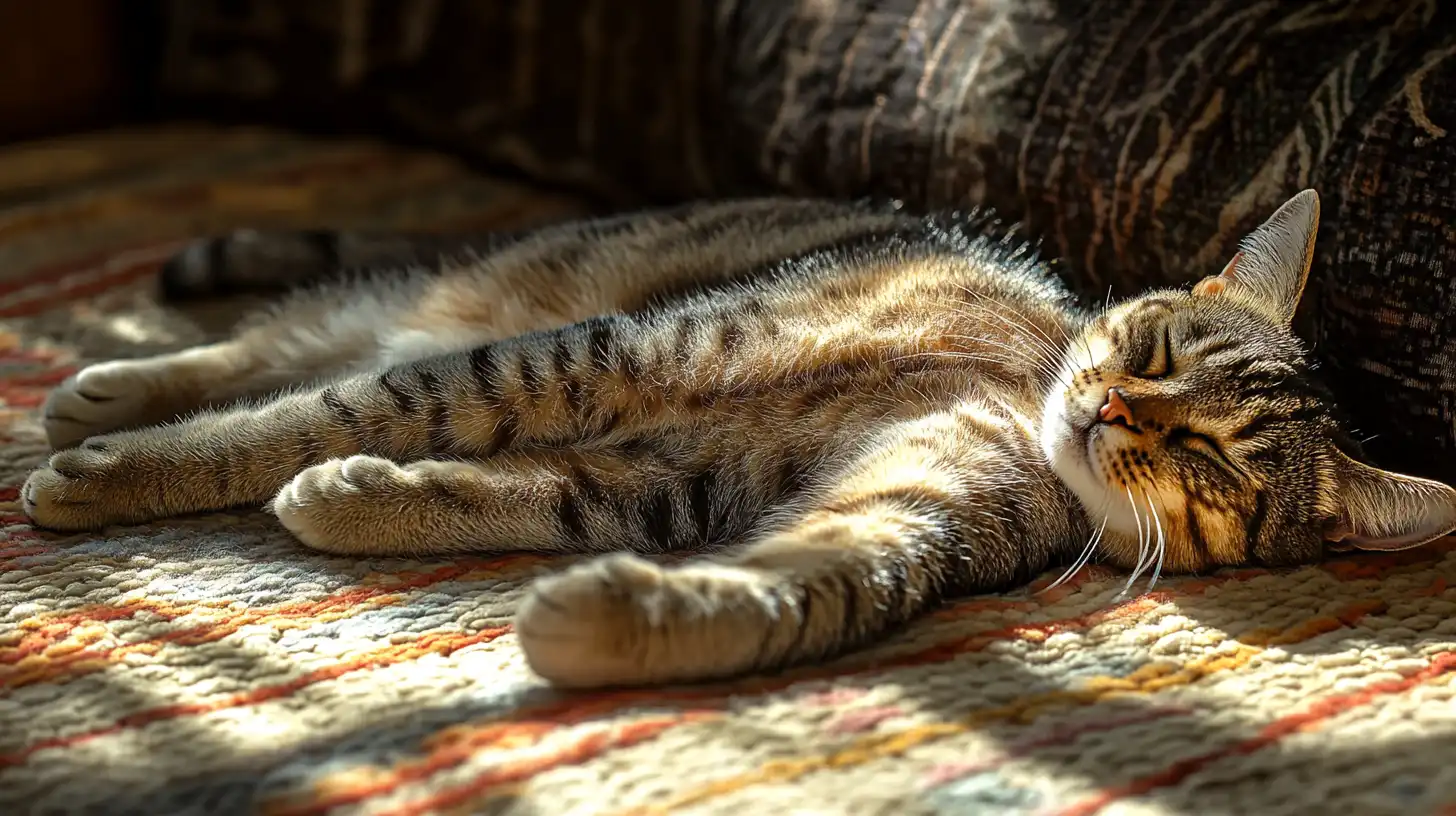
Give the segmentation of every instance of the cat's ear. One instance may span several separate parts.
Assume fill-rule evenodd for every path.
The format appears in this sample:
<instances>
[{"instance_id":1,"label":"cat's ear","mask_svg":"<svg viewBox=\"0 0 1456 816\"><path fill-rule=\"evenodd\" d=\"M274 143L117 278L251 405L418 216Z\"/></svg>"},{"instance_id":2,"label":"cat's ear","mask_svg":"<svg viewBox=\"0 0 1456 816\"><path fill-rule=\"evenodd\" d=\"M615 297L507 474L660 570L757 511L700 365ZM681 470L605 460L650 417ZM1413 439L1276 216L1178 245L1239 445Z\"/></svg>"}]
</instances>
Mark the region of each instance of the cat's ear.
<instances>
[{"instance_id":1,"label":"cat's ear","mask_svg":"<svg viewBox=\"0 0 1456 816\"><path fill-rule=\"evenodd\" d=\"M1390 551L1415 547L1456 531L1456 489L1439 482L1395 473L1361 463L1338 453L1340 457L1340 519L1327 534L1333 548Z\"/></svg>"},{"instance_id":2,"label":"cat's ear","mask_svg":"<svg viewBox=\"0 0 1456 816\"><path fill-rule=\"evenodd\" d=\"M1306 283L1313 255L1320 214L1319 197L1313 189L1307 189L1291 198L1261 225L1242 240L1239 249L1220 274L1200 281L1194 288L1195 295L1211 295L1233 291L1251 299L1285 325L1291 322Z\"/></svg>"}]
</instances>

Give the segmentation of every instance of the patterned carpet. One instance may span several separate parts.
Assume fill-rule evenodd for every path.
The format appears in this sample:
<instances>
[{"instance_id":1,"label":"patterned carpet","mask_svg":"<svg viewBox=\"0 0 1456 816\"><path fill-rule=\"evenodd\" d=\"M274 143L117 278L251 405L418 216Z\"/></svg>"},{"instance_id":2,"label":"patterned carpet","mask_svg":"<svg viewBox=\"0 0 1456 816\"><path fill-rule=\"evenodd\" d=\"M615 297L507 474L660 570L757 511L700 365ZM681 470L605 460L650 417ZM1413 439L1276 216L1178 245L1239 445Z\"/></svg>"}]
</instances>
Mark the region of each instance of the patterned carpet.
<instances>
[{"instance_id":1,"label":"patterned carpet","mask_svg":"<svg viewBox=\"0 0 1456 816\"><path fill-rule=\"evenodd\" d=\"M141 354L196 341L238 310L232 303L187 315L159 309L150 292L157 265L184 237L238 225L384 225L503 229L570 213L573 203L468 174L450 161L358 143L321 144L263 132L174 129L74 139L0 151L0 486L0 813L268 814L481 812L518 814L783 813L1428 813L1456 811L1456 543L1406 553L1352 557L1289 573L1246 570L1163 582L1154 593L1119 601L1120 577L1094 568L1057 590L966 600L923 621L880 649L828 666L722 686L584 695L554 693L528 674L507 622L525 581L555 564L529 557L356 563L309 553L261 514L217 515L66 538L31 531L17 509L15 488L46 452L34 414L47 389L88 359Z\"/></svg>"}]
</instances>

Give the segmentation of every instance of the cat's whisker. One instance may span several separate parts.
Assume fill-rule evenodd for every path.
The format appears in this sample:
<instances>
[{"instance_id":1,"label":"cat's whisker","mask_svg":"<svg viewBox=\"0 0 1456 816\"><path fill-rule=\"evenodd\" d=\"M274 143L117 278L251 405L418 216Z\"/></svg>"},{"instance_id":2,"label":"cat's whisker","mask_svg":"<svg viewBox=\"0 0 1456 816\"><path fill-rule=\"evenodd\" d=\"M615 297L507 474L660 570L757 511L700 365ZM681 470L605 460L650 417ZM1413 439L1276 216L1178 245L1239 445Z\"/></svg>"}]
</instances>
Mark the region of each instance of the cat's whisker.
<instances>
[{"instance_id":1,"label":"cat's whisker","mask_svg":"<svg viewBox=\"0 0 1456 816\"><path fill-rule=\"evenodd\" d=\"M1166 543L1160 516L1157 512L1150 494L1144 488L1142 495L1148 511L1149 539L1149 548L1146 560L1139 563L1135 575L1140 575L1145 571L1161 564ZM1152 540L1152 533L1154 529L1157 533L1157 540L1155 544ZM1148 589L1151 590L1154 584L1150 582Z\"/></svg>"},{"instance_id":2,"label":"cat's whisker","mask_svg":"<svg viewBox=\"0 0 1456 816\"><path fill-rule=\"evenodd\" d=\"M1080 344L1087 357L1088 369L1093 370L1097 370L1097 365L1090 344L1084 334L1080 334L1076 342Z\"/></svg>"},{"instance_id":3,"label":"cat's whisker","mask_svg":"<svg viewBox=\"0 0 1456 816\"><path fill-rule=\"evenodd\" d=\"M1157 513L1149 496L1148 507L1153 516L1153 520L1157 527L1158 536L1157 547L1157 561L1148 585L1148 590L1151 591L1156 585L1162 570L1166 553L1165 532L1160 518ZM1158 500L1161 504L1161 495Z\"/></svg>"},{"instance_id":4,"label":"cat's whisker","mask_svg":"<svg viewBox=\"0 0 1456 816\"><path fill-rule=\"evenodd\" d=\"M1063 364L1064 354L1046 346L1033 337L1026 337L1030 342L1028 346L1021 348L1014 347L985 338L961 337L960 339L1004 349L1013 353L1020 355L1022 359L1034 365L1065 387L1071 387L1073 383L1069 372L1066 372Z\"/></svg>"},{"instance_id":5,"label":"cat's whisker","mask_svg":"<svg viewBox=\"0 0 1456 816\"><path fill-rule=\"evenodd\" d=\"M951 339L963 340L969 343L989 345L1014 351L1024 359L1032 359L1049 364L1058 362L1062 359L1061 355L1049 354L1045 348L1034 344L1027 346L1013 346L995 341L989 338L982 336L947 334L943 337Z\"/></svg>"},{"instance_id":6,"label":"cat's whisker","mask_svg":"<svg viewBox=\"0 0 1456 816\"><path fill-rule=\"evenodd\" d=\"M987 362L1010 366L1020 362L1031 366L1046 376L1055 380L1059 379L1055 373L1037 361L1002 357L994 355L984 355L967 352L941 351L925 351L906 354L891 358L887 362L892 363L921 358L943 358L967 360L977 362Z\"/></svg>"},{"instance_id":7,"label":"cat's whisker","mask_svg":"<svg viewBox=\"0 0 1456 816\"><path fill-rule=\"evenodd\" d=\"M1038 353L1036 347L1018 348L1007 344L995 342L984 338L978 338L956 335L946 335L952 339L957 339L1001 349L1016 356L1014 358L1030 365L1067 387L1071 386L1071 380L1063 378L1059 362L1053 361Z\"/></svg>"},{"instance_id":8,"label":"cat's whisker","mask_svg":"<svg viewBox=\"0 0 1456 816\"><path fill-rule=\"evenodd\" d=\"M1022 312L1006 304L995 304L1001 308L994 309L980 304L966 304L966 308L974 308L984 315L1011 322L1029 333L1027 339L1038 346L1053 359L1060 359L1065 351L1057 348L1056 344L1041 328L1036 325ZM970 315L963 311L958 310L960 314Z\"/></svg>"},{"instance_id":9,"label":"cat's whisker","mask_svg":"<svg viewBox=\"0 0 1456 816\"><path fill-rule=\"evenodd\" d=\"M1005 364L1016 362L992 355L982 355L966 352L940 351L927 351L911 353L891 358L886 362L895 363L913 359L930 358L960 359L981 362L987 362Z\"/></svg>"},{"instance_id":10,"label":"cat's whisker","mask_svg":"<svg viewBox=\"0 0 1456 816\"><path fill-rule=\"evenodd\" d=\"M1097 366L1089 344L1084 334L1079 338L1088 357L1089 368L1095 370ZM1110 306L1112 294L1112 286L1109 285L1104 301L1103 312L1110 310Z\"/></svg>"},{"instance_id":11,"label":"cat's whisker","mask_svg":"<svg viewBox=\"0 0 1456 816\"><path fill-rule=\"evenodd\" d=\"M1140 546L1138 560L1129 579L1129 587L1135 584L1138 578L1151 567L1156 554L1152 536L1154 525L1157 518L1145 489L1140 488L1140 492L1149 511L1140 538Z\"/></svg>"},{"instance_id":12,"label":"cat's whisker","mask_svg":"<svg viewBox=\"0 0 1456 816\"><path fill-rule=\"evenodd\" d=\"M1088 369L1096 369L1096 363L1090 346L1084 334L1079 331L1075 338L1070 334L1066 330L1060 323L1054 324L1061 335L1065 338L1067 345L1067 353L1074 352L1079 344L1087 356L1087 365Z\"/></svg>"},{"instance_id":13,"label":"cat's whisker","mask_svg":"<svg viewBox=\"0 0 1456 816\"><path fill-rule=\"evenodd\" d=\"M1035 332L1045 339L1051 347L1051 351L1060 359L1064 359L1070 354L1075 353L1079 344L1088 354L1089 367L1095 367L1084 333L1080 329L1073 333L1069 333L1065 327L1060 324L1054 324L1058 332L1064 338L1065 344L1063 348L1057 348L1057 344L1043 332L1034 326L1029 327Z\"/></svg>"},{"instance_id":14,"label":"cat's whisker","mask_svg":"<svg viewBox=\"0 0 1456 816\"><path fill-rule=\"evenodd\" d=\"M1052 324L1063 338L1069 347L1074 344L1074 339L1060 323L1053 322ZM1050 342L1054 342L1053 339L1040 330L1037 332ZM1011 310L1022 316L1025 320L1031 320L1028 316L1014 309Z\"/></svg>"},{"instance_id":15,"label":"cat's whisker","mask_svg":"<svg viewBox=\"0 0 1456 816\"><path fill-rule=\"evenodd\" d=\"M1094 553L1103 536L1110 517L1104 513L1104 520L1101 525L1089 539L1077 559L1059 578L1042 590L1044 592L1054 589L1074 577L1085 565Z\"/></svg>"},{"instance_id":16,"label":"cat's whisker","mask_svg":"<svg viewBox=\"0 0 1456 816\"><path fill-rule=\"evenodd\" d=\"M1129 502L1130 509L1133 515L1139 543L1139 553L1137 563L1140 565L1145 557L1150 534L1150 528L1148 537L1144 535L1142 520L1132 493L1130 487L1125 487L1126 494ZM1137 577L1136 570L1129 579L1123 589L1114 599L1119 600L1127 596Z\"/></svg>"},{"instance_id":17,"label":"cat's whisker","mask_svg":"<svg viewBox=\"0 0 1456 816\"><path fill-rule=\"evenodd\" d=\"M1034 326L1026 324L1021 324L1033 332L1027 339L1033 343L1032 348L1038 351L1040 356L1053 371L1054 378L1065 387L1069 388L1073 386L1073 379L1072 374L1067 368L1064 362L1069 351L1075 348L1076 342L1071 338L1067 337L1067 347L1060 349Z\"/></svg>"},{"instance_id":18,"label":"cat's whisker","mask_svg":"<svg viewBox=\"0 0 1456 816\"><path fill-rule=\"evenodd\" d=\"M1031 353L1031 350L993 342L988 342L984 339L955 335L946 335L946 339L961 340L973 345L980 344L1008 352L1012 355L1011 359L1042 366L1049 366L1049 361L1038 355ZM973 352L961 352L965 353L975 353Z\"/></svg>"},{"instance_id":19,"label":"cat's whisker","mask_svg":"<svg viewBox=\"0 0 1456 816\"><path fill-rule=\"evenodd\" d=\"M1033 354L1037 360L1051 361L1060 360L1061 356L1054 348L1049 348L1034 339L1026 336L1025 340L1032 341L1027 345L1019 345L1015 347L1019 354ZM941 336L955 340L962 340L976 344L998 345L995 341L985 335L946 334ZM989 315L996 316L996 318L1007 318L999 313L985 312Z\"/></svg>"},{"instance_id":20,"label":"cat's whisker","mask_svg":"<svg viewBox=\"0 0 1456 816\"><path fill-rule=\"evenodd\" d=\"M924 358L941 358L964 359L991 362L1006 362L1005 358L992 355L987 355L965 352L938 350L910 353L891 358L888 362L897 362L911 359Z\"/></svg>"},{"instance_id":21,"label":"cat's whisker","mask_svg":"<svg viewBox=\"0 0 1456 816\"><path fill-rule=\"evenodd\" d=\"M1011 309L1012 315L1000 314L1004 318L1010 319L1017 324L1028 330L1029 334L1024 337L1041 350L1049 361L1059 360L1065 356L1065 349L1060 347L1038 327L1026 320L1016 320L1015 318L1021 316L1019 312Z\"/></svg>"}]
</instances>

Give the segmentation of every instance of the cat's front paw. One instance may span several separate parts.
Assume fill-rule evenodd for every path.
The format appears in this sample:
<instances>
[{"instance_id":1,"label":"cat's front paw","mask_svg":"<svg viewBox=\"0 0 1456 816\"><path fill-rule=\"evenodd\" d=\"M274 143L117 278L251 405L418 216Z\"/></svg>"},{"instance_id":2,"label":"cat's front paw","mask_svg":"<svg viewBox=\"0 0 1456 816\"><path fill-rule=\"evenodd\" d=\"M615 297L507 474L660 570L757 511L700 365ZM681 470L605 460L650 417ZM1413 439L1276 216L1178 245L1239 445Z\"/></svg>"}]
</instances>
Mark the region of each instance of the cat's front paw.
<instances>
[{"instance_id":1,"label":"cat's front paw","mask_svg":"<svg viewBox=\"0 0 1456 816\"><path fill-rule=\"evenodd\" d=\"M121 360L91 365L64 381L50 393L43 410L44 429L49 443L54 450L69 448L92 436L162 420L167 413L162 386L154 375L153 367L145 360Z\"/></svg>"},{"instance_id":2,"label":"cat's front paw","mask_svg":"<svg viewBox=\"0 0 1456 816\"><path fill-rule=\"evenodd\" d=\"M95 530L110 525L146 520L152 515L136 495L139 486L125 457L113 451L105 436L85 440L81 447L61 451L53 455L46 465L32 473L21 490L22 509L38 526L59 531Z\"/></svg>"},{"instance_id":3,"label":"cat's front paw","mask_svg":"<svg viewBox=\"0 0 1456 816\"><path fill-rule=\"evenodd\" d=\"M626 554L602 557L535 582L515 618L515 629L531 669L557 686L579 688L675 682L719 678L750 670L766 656L759 652L766 633L779 624L779 604L764 575L749 570L710 564L665 568Z\"/></svg>"},{"instance_id":4,"label":"cat's front paw","mask_svg":"<svg viewBox=\"0 0 1456 816\"><path fill-rule=\"evenodd\" d=\"M398 521L393 525L379 524L377 516L383 505L398 504L414 480L411 473L390 460L360 455L336 459L303 470L274 497L272 509L284 526L306 545L322 551L340 554L372 554L388 548L382 539L390 539L407 527L407 519L401 514L393 514Z\"/></svg>"}]
</instances>

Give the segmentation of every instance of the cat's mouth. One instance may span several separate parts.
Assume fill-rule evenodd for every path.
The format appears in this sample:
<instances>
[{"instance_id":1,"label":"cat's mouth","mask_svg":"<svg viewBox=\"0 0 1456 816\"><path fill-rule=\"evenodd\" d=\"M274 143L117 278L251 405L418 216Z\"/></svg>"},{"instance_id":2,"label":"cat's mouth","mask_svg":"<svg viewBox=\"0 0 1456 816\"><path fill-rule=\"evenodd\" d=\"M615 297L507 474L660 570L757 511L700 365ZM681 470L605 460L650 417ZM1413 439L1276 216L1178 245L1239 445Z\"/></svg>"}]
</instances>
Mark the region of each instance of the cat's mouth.
<instances>
[{"instance_id":1,"label":"cat's mouth","mask_svg":"<svg viewBox=\"0 0 1456 816\"><path fill-rule=\"evenodd\" d=\"M1109 465L1109 456L1115 458L1120 441L1117 434L1126 432L1125 428L1109 424L1098 415L1102 404L1093 394L1095 390L1070 389L1049 393L1043 415L1042 448L1055 473L1087 506L1101 506L1116 492Z\"/></svg>"},{"instance_id":2,"label":"cat's mouth","mask_svg":"<svg viewBox=\"0 0 1456 816\"><path fill-rule=\"evenodd\" d=\"M1123 422L1109 422L1100 418L1097 408L1087 408L1076 401L1069 401L1064 418L1072 443L1069 447L1080 451L1086 468L1096 479L1109 486L1114 483L1102 464L1105 458L1115 458L1118 452L1118 433L1137 434L1141 431Z\"/></svg>"},{"instance_id":3,"label":"cat's mouth","mask_svg":"<svg viewBox=\"0 0 1456 816\"><path fill-rule=\"evenodd\" d=\"M1098 454L1098 444L1104 434L1104 430L1094 420L1074 431L1080 441L1089 465L1095 472L1097 468Z\"/></svg>"},{"instance_id":4,"label":"cat's mouth","mask_svg":"<svg viewBox=\"0 0 1456 816\"><path fill-rule=\"evenodd\" d=\"M1103 453L1115 453L1113 440L1109 439L1113 426L1098 422L1093 417L1079 433L1084 441L1082 447L1088 468L1096 478L1111 486L1109 475L1102 466Z\"/></svg>"},{"instance_id":5,"label":"cat's mouth","mask_svg":"<svg viewBox=\"0 0 1456 816\"><path fill-rule=\"evenodd\" d=\"M1088 410L1076 400L1069 400L1063 419L1071 433L1073 442L1086 453L1090 462L1095 462L1097 453L1096 444L1103 435L1104 428L1099 421L1096 409Z\"/></svg>"}]
</instances>

